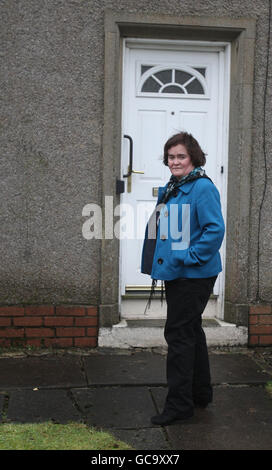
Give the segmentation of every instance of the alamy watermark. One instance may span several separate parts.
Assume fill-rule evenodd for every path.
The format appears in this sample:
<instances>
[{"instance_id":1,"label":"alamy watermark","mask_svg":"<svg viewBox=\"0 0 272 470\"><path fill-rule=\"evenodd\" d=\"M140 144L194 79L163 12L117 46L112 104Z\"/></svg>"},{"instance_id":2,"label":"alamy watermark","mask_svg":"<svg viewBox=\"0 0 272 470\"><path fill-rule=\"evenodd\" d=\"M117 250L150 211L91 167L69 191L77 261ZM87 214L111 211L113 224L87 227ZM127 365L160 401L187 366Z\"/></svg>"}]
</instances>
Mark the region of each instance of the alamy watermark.
<instances>
[{"instance_id":1,"label":"alamy watermark","mask_svg":"<svg viewBox=\"0 0 272 470\"><path fill-rule=\"evenodd\" d=\"M136 206L128 204L120 204L114 207L113 196L105 196L105 201L103 209L98 204L92 203L87 204L83 207L82 216L87 217L82 226L82 235L86 240L99 239L112 239L115 237L120 240L125 239L138 239L143 240L145 237L145 230L147 225L147 230L146 237L150 239L156 238L158 222L160 222L160 238L165 240L170 237L172 250L183 250L189 247L190 243L190 204L171 204L167 206L163 204L158 205L154 211L154 202L138 202ZM182 230L178 229L182 226Z\"/></svg>"}]
</instances>

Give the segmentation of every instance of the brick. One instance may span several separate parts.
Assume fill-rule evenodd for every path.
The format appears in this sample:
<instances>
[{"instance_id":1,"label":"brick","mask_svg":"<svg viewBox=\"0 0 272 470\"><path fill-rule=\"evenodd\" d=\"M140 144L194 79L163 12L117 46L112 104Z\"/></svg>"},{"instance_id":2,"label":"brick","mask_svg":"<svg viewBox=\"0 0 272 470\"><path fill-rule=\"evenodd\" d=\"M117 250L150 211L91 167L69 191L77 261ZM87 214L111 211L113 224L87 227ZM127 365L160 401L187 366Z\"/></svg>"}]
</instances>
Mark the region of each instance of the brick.
<instances>
[{"instance_id":1,"label":"brick","mask_svg":"<svg viewBox=\"0 0 272 470\"><path fill-rule=\"evenodd\" d=\"M13 324L16 326L42 326L43 322L43 321L42 317L36 317L27 316L23 317L15 317L13 320Z\"/></svg>"},{"instance_id":2,"label":"brick","mask_svg":"<svg viewBox=\"0 0 272 470\"><path fill-rule=\"evenodd\" d=\"M67 306L59 305L61 306L56 306L56 315L65 316L65 315L80 316L85 316L85 307L77 306Z\"/></svg>"},{"instance_id":3,"label":"brick","mask_svg":"<svg viewBox=\"0 0 272 470\"><path fill-rule=\"evenodd\" d=\"M267 314L271 313L271 305L252 305L251 307L250 305L249 312L251 314Z\"/></svg>"},{"instance_id":4,"label":"brick","mask_svg":"<svg viewBox=\"0 0 272 470\"><path fill-rule=\"evenodd\" d=\"M0 337L8 338L11 337L15 337L19 338L24 337L24 328L3 328L5 329L0 329Z\"/></svg>"},{"instance_id":5,"label":"brick","mask_svg":"<svg viewBox=\"0 0 272 470\"><path fill-rule=\"evenodd\" d=\"M92 316L97 316L97 307L91 306L90 307L86 307L86 311L87 315Z\"/></svg>"},{"instance_id":6,"label":"brick","mask_svg":"<svg viewBox=\"0 0 272 470\"><path fill-rule=\"evenodd\" d=\"M42 316L53 315L55 310L55 307L52 305L29 305L25 307L25 314L28 315L38 315Z\"/></svg>"},{"instance_id":7,"label":"brick","mask_svg":"<svg viewBox=\"0 0 272 470\"><path fill-rule=\"evenodd\" d=\"M258 320L259 324L264 324L268 325L272 324L272 315L266 314L268 315L258 315Z\"/></svg>"},{"instance_id":8,"label":"brick","mask_svg":"<svg viewBox=\"0 0 272 470\"><path fill-rule=\"evenodd\" d=\"M27 338L28 337L50 337L54 336L54 330L49 328L26 328L25 330Z\"/></svg>"},{"instance_id":9,"label":"brick","mask_svg":"<svg viewBox=\"0 0 272 470\"><path fill-rule=\"evenodd\" d=\"M97 328L93 327L95 328L87 328L87 336L97 336Z\"/></svg>"},{"instance_id":10,"label":"brick","mask_svg":"<svg viewBox=\"0 0 272 470\"><path fill-rule=\"evenodd\" d=\"M254 324L254 326L250 326L250 334L256 334L260 335L261 334L272 334L272 325L259 325L255 326Z\"/></svg>"},{"instance_id":11,"label":"brick","mask_svg":"<svg viewBox=\"0 0 272 470\"><path fill-rule=\"evenodd\" d=\"M48 338L44 340L44 345L47 347L52 347L56 346L61 347L73 347L73 338Z\"/></svg>"},{"instance_id":12,"label":"brick","mask_svg":"<svg viewBox=\"0 0 272 470\"><path fill-rule=\"evenodd\" d=\"M24 307L20 306L3 306L1 307L0 308L0 316L17 316L24 315Z\"/></svg>"},{"instance_id":13,"label":"brick","mask_svg":"<svg viewBox=\"0 0 272 470\"><path fill-rule=\"evenodd\" d=\"M45 317L44 320L44 325L47 326L72 326L74 321L74 319L73 317L61 316L53 316L49 317Z\"/></svg>"},{"instance_id":14,"label":"brick","mask_svg":"<svg viewBox=\"0 0 272 470\"><path fill-rule=\"evenodd\" d=\"M68 337L85 336L85 328L75 327L65 327L61 328L56 328L56 336L59 337Z\"/></svg>"},{"instance_id":15,"label":"brick","mask_svg":"<svg viewBox=\"0 0 272 470\"><path fill-rule=\"evenodd\" d=\"M260 335L259 340L259 344L261 345L272 346L272 335Z\"/></svg>"},{"instance_id":16,"label":"brick","mask_svg":"<svg viewBox=\"0 0 272 470\"><path fill-rule=\"evenodd\" d=\"M40 339L27 339L26 344L26 345L36 347L41 347L42 345L42 340Z\"/></svg>"},{"instance_id":17,"label":"brick","mask_svg":"<svg viewBox=\"0 0 272 470\"><path fill-rule=\"evenodd\" d=\"M249 323L252 324L257 324L259 316L260 315L249 315Z\"/></svg>"},{"instance_id":18,"label":"brick","mask_svg":"<svg viewBox=\"0 0 272 470\"><path fill-rule=\"evenodd\" d=\"M248 342L250 346L251 345L252 346L260 344L259 343L259 336L255 335L250 335L249 338Z\"/></svg>"},{"instance_id":19,"label":"brick","mask_svg":"<svg viewBox=\"0 0 272 470\"><path fill-rule=\"evenodd\" d=\"M25 338L12 338L11 341L11 346L16 347L24 347L25 345Z\"/></svg>"},{"instance_id":20,"label":"brick","mask_svg":"<svg viewBox=\"0 0 272 470\"><path fill-rule=\"evenodd\" d=\"M0 339L0 346L5 347L10 347L11 343L11 341L9 340L4 339Z\"/></svg>"},{"instance_id":21,"label":"brick","mask_svg":"<svg viewBox=\"0 0 272 470\"><path fill-rule=\"evenodd\" d=\"M74 346L77 347L96 347L97 345L97 338L92 337L86 338L87 337L83 338L75 338L74 341Z\"/></svg>"},{"instance_id":22,"label":"brick","mask_svg":"<svg viewBox=\"0 0 272 470\"><path fill-rule=\"evenodd\" d=\"M15 347L16 348L24 348L25 346L25 338L20 339L18 338L12 338L11 341L11 346Z\"/></svg>"},{"instance_id":23,"label":"brick","mask_svg":"<svg viewBox=\"0 0 272 470\"><path fill-rule=\"evenodd\" d=\"M3 317L1 318L0 316L0 327L3 326L10 326L11 324L11 319L9 318Z\"/></svg>"},{"instance_id":24,"label":"brick","mask_svg":"<svg viewBox=\"0 0 272 470\"><path fill-rule=\"evenodd\" d=\"M80 318L75 318L75 325L78 326L97 326L98 319L96 318L98 317L78 317Z\"/></svg>"}]
</instances>

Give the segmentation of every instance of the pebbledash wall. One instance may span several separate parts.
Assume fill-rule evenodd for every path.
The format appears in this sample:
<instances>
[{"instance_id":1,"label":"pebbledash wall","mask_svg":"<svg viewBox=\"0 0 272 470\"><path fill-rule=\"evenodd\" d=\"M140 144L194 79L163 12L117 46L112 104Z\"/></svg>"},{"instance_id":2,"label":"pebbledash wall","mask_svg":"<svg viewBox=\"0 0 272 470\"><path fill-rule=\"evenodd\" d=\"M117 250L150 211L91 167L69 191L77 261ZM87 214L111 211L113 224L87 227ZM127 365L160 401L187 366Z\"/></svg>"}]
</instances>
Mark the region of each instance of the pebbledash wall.
<instances>
[{"instance_id":1,"label":"pebbledash wall","mask_svg":"<svg viewBox=\"0 0 272 470\"><path fill-rule=\"evenodd\" d=\"M2 0L0 7L1 26L0 33L3 46L1 127L2 193L0 288L0 346L24 345L66 347L96 347L99 326L111 326L119 321L119 240L86 240L82 235L82 208L90 202L103 206L104 195L113 195L116 205L120 201L115 189L120 167L122 37L138 37L219 41L231 42L231 74L226 251L225 321L248 326L250 346L272 345L272 235L271 212L272 199L271 178L272 133L271 90L271 2L267 0L242 0L235 2L224 0L139 0L135 3L125 0Z\"/></svg>"}]
</instances>

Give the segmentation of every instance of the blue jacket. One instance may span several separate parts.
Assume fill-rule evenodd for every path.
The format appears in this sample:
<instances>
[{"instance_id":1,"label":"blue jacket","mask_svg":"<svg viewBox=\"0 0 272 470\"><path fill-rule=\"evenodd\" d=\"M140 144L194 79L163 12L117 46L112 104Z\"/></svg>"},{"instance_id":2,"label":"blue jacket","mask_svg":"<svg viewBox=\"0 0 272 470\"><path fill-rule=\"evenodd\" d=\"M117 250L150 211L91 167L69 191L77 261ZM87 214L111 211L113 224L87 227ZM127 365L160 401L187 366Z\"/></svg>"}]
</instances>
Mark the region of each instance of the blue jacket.
<instances>
[{"instance_id":1,"label":"blue jacket","mask_svg":"<svg viewBox=\"0 0 272 470\"><path fill-rule=\"evenodd\" d=\"M147 226L143 248L141 273L150 274L152 279L165 280L172 280L178 278L205 278L215 276L222 270L221 260L219 250L224 237L225 227L221 211L220 197L217 189L209 178L201 178L186 183L178 188L175 197L171 196L166 204L162 206L158 222L157 237L153 242L156 248L150 262L150 254L148 246L153 243L147 240L148 234L148 226ZM159 188L157 206L162 201L166 186Z\"/></svg>"}]
</instances>

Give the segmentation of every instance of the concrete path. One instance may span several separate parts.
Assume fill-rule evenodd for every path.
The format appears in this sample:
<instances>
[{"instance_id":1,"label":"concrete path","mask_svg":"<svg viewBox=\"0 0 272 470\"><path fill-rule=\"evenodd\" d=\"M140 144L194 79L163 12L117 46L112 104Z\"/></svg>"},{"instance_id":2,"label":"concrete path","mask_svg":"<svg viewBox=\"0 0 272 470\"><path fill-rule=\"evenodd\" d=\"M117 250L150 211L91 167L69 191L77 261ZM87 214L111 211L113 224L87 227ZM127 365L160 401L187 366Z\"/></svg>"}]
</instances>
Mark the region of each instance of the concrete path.
<instances>
[{"instance_id":1,"label":"concrete path","mask_svg":"<svg viewBox=\"0 0 272 470\"><path fill-rule=\"evenodd\" d=\"M162 409L167 391L165 377L165 351L125 350L109 350L101 349L85 352L45 352L34 355L25 355L8 357L0 356L0 422L38 422L49 420L60 423L79 421L109 431L138 450L179 450L238 449L251 450L272 449L272 397L264 386L272 379L271 350L254 350L231 348L227 350L210 350L210 359L212 380L214 387L214 401L205 409L195 409L194 417L179 424L163 427L158 427L151 424L150 417Z\"/></svg>"}]
</instances>

